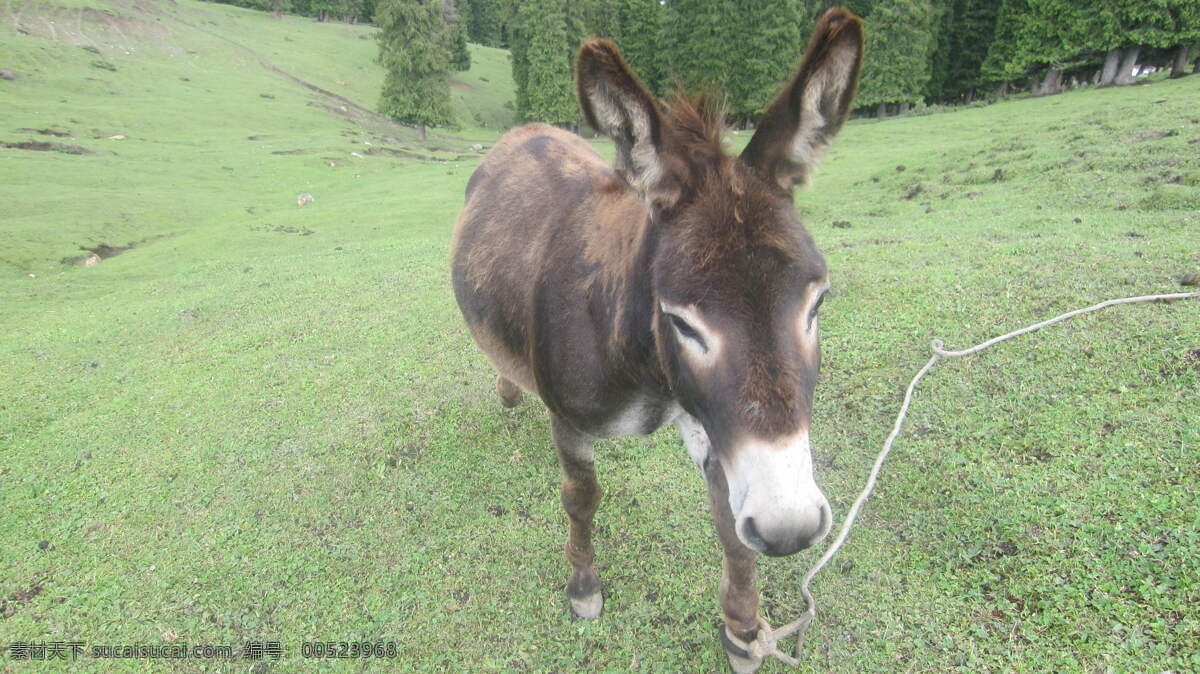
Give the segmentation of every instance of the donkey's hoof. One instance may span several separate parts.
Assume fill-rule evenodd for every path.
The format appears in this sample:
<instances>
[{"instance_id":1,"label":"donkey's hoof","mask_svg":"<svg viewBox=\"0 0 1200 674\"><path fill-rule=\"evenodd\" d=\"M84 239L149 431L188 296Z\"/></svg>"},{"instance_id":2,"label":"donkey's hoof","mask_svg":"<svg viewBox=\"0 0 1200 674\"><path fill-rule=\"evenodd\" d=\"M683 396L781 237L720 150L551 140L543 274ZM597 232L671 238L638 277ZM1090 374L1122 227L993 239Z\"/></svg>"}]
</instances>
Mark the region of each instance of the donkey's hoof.
<instances>
[{"instance_id":1,"label":"donkey's hoof","mask_svg":"<svg viewBox=\"0 0 1200 674\"><path fill-rule=\"evenodd\" d=\"M601 592L599 591L581 598L570 597L571 606L575 615L584 619L592 619L596 618L601 614L603 606L603 597Z\"/></svg>"},{"instance_id":2,"label":"donkey's hoof","mask_svg":"<svg viewBox=\"0 0 1200 674\"><path fill-rule=\"evenodd\" d=\"M731 669L735 674L753 674L758 671L762 664L762 657L743 658L730 652L726 651Z\"/></svg>"},{"instance_id":3,"label":"donkey's hoof","mask_svg":"<svg viewBox=\"0 0 1200 674\"><path fill-rule=\"evenodd\" d=\"M754 656L732 642L729 638L725 626L720 626L719 635L729 661L731 670L736 674L753 674L758 671L762 664L763 658L759 656Z\"/></svg>"}]
</instances>

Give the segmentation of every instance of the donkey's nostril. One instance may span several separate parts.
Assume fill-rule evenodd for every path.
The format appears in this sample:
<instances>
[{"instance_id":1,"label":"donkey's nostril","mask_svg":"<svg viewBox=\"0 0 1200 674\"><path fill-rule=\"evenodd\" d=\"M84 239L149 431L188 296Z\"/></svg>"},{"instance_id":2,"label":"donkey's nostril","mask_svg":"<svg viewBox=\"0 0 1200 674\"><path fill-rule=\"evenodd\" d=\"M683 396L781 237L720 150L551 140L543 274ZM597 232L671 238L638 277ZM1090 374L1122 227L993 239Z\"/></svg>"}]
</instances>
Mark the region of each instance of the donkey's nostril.
<instances>
[{"instance_id":1,"label":"donkey's nostril","mask_svg":"<svg viewBox=\"0 0 1200 674\"><path fill-rule=\"evenodd\" d=\"M771 526L760 527L753 517L748 517L743 520L742 528L743 542L749 546L769 556L786 556L807 548L822 538L827 531L826 508L820 508L808 516L802 515L776 522Z\"/></svg>"},{"instance_id":2,"label":"donkey's nostril","mask_svg":"<svg viewBox=\"0 0 1200 674\"><path fill-rule=\"evenodd\" d=\"M755 525L753 517L747 517L744 521L743 529L744 541L751 547L757 550L764 552L769 548L768 544L762 538Z\"/></svg>"}]
</instances>

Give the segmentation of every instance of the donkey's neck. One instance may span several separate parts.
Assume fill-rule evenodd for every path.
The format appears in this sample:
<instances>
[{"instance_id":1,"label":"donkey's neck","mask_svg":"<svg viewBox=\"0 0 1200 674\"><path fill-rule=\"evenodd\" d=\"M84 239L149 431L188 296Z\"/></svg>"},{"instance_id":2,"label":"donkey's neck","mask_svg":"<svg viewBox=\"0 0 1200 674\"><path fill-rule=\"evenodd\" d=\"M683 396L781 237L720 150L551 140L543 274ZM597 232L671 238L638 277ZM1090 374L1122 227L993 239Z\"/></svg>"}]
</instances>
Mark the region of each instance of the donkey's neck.
<instances>
[{"instance_id":1,"label":"donkey's neck","mask_svg":"<svg viewBox=\"0 0 1200 674\"><path fill-rule=\"evenodd\" d=\"M603 223L610 226L597 228L597 237L588 243L589 257L597 263L592 272L589 294L592 314L605 346L606 356L630 382L664 394L668 393L666 378L658 359L653 328L656 301L653 292L653 265L658 242L657 231L644 207L638 202L636 211L619 208L632 217L623 221Z\"/></svg>"}]
</instances>

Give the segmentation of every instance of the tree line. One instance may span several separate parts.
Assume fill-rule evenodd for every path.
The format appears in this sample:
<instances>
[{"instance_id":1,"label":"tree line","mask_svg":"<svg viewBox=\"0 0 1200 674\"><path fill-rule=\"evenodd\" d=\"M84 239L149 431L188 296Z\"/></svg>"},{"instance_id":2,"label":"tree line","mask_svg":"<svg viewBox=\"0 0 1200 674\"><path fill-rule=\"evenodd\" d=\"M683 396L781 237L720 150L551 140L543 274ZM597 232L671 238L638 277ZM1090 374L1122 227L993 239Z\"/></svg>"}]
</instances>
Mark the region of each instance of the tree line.
<instances>
[{"instance_id":1,"label":"tree line","mask_svg":"<svg viewBox=\"0 0 1200 674\"><path fill-rule=\"evenodd\" d=\"M379 27L380 61L388 71L379 108L400 122L434 125L449 123L448 71L469 65L465 41L511 50L517 119L570 126L580 120L572 84L572 60L579 45L589 37L613 37L645 84L660 96L677 86L691 89L709 87L726 92L730 120L752 125L798 61L815 20L830 6L843 3L865 19L867 47L857 105L880 116L916 103L955 104L1022 91L1052 95L1073 84L1116 85L1133 83L1134 67L1171 68L1173 78L1200 71L1200 0L788 0L232 0L279 12L279 3L289 3L287 10L322 17L373 19Z\"/></svg>"},{"instance_id":2,"label":"tree line","mask_svg":"<svg viewBox=\"0 0 1200 674\"><path fill-rule=\"evenodd\" d=\"M711 86L727 92L730 120L753 124L795 65L816 20L830 5L844 4L864 18L867 28L867 48L857 105L880 115L920 102L954 104L1021 91L1051 95L1072 84L1117 85L1133 83L1134 67L1171 68L1173 78L1200 71L1200 0L803 0L457 0L471 42L511 49L519 119L572 125L578 118L571 86L571 59L582 40L592 36L614 38L644 82L659 95L676 85L689 88Z\"/></svg>"}]
</instances>

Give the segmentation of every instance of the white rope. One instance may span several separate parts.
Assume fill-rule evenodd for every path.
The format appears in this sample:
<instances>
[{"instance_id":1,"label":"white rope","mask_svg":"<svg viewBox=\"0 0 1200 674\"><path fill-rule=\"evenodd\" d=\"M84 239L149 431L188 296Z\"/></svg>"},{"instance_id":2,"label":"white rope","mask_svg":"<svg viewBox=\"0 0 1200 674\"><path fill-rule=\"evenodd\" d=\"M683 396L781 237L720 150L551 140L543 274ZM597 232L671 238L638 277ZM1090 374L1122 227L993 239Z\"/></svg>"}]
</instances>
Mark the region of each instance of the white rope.
<instances>
[{"instance_id":1,"label":"white rope","mask_svg":"<svg viewBox=\"0 0 1200 674\"><path fill-rule=\"evenodd\" d=\"M747 643L725 631L734 644L744 649L753 657L773 656L792 666L799 664L806 631L816 614L815 600L809 589L810 583L818 572L834 557L844 543L861 508L873 491L883 464L901 430L911 402L915 386L941 358L955 358L970 355L999 343L1082 314L1121 304L1154 301L1170 301L1200 297L1200 292L1191 292L1130 297L1109 300L1084 308L1072 311L994 338L972 347L957 351L946 350L941 339L932 339L931 348L933 354L929 360L917 373L907 387L904 400L891 432L876 459L865 486L849 510L836 538L802 580L801 591L807 605L806 611L799 619L776 630L760 618L760 628L755 641ZM794 633L798 634L795 658L784 655L777 647L778 641Z\"/></svg>"}]
</instances>

